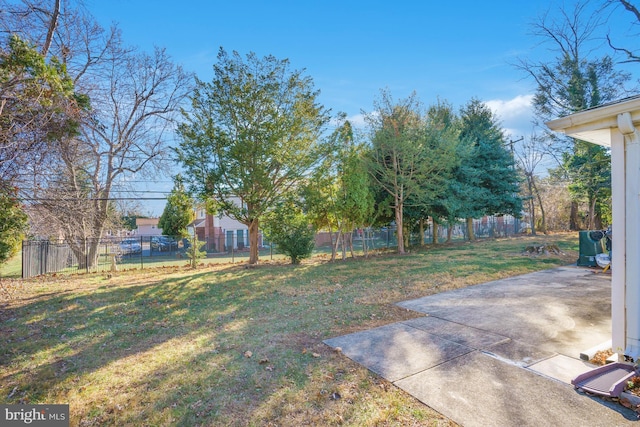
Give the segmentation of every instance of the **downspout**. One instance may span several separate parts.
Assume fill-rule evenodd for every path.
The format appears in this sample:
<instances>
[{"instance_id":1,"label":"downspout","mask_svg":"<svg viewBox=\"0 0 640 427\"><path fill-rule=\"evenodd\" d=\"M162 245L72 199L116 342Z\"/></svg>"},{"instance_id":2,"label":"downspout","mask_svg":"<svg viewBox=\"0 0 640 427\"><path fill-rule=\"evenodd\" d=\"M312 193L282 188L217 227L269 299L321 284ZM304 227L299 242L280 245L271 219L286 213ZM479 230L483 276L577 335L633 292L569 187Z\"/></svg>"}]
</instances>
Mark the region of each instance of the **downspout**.
<instances>
[{"instance_id":1,"label":"downspout","mask_svg":"<svg viewBox=\"0 0 640 427\"><path fill-rule=\"evenodd\" d=\"M624 135L626 151L625 168L625 233L626 259L624 264L625 272L626 333L626 340L625 357L637 361L640 357L640 139L637 131L633 124L630 113L626 112L618 115L617 122L619 131Z\"/></svg>"}]
</instances>

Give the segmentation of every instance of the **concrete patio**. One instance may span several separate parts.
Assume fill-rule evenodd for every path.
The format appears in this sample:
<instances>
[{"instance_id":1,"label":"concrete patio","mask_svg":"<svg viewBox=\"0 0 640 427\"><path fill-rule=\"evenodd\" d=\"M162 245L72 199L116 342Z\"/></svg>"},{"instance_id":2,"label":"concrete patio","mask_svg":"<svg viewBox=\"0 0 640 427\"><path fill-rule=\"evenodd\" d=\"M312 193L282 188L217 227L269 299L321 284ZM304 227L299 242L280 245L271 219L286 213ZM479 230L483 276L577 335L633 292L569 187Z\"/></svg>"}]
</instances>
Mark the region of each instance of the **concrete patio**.
<instances>
[{"instance_id":1,"label":"concrete patio","mask_svg":"<svg viewBox=\"0 0 640 427\"><path fill-rule=\"evenodd\" d=\"M579 393L569 382L579 374L594 367L580 359L580 353L611 340L611 277L593 270L569 266L496 281L399 303L401 307L424 313L423 317L326 340L328 346L341 348L344 355L368 368L454 421L465 426L640 426L636 413L616 403Z\"/></svg>"}]
</instances>

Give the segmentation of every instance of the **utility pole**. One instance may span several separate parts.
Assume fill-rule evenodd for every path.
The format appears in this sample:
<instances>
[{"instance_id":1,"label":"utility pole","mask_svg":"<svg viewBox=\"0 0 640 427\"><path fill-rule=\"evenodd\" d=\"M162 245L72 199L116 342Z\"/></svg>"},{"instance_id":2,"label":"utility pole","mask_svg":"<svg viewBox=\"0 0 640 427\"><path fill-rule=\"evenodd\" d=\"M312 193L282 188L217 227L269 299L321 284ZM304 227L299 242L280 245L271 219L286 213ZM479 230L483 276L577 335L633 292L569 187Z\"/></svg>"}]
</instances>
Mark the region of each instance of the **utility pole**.
<instances>
[{"instance_id":1,"label":"utility pole","mask_svg":"<svg viewBox=\"0 0 640 427\"><path fill-rule=\"evenodd\" d=\"M512 156L513 159L514 157L514 144L516 143L524 140L524 136L523 136L516 140L512 140L510 139L508 144L509 144Z\"/></svg>"},{"instance_id":2,"label":"utility pole","mask_svg":"<svg viewBox=\"0 0 640 427\"><path fill-rule=\"evenodd\" d=\"M515 140L510 139L508 144L509 144L512 157L512 166L515 170L516 165L515 164L515 157L514 144L516 143L524 140L524 136L521 136L519 139ZM518 217L514 217L514 234L515 234L519 233L520 229L520 221ZM532 230L535 235L535 231L532 225Z\"/></svg>"}]
</instances>

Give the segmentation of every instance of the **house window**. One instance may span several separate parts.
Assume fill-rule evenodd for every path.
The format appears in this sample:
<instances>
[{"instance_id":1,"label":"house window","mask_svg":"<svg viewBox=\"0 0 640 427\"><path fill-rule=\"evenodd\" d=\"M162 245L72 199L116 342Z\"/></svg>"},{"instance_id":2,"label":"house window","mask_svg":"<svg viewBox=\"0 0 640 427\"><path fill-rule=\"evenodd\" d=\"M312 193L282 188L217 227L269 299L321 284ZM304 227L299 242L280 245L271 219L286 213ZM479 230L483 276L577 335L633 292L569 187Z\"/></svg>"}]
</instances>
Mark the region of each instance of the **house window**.
<instances>
[{"instance_id":1,"label":"house window","mask_svg":"<svg viewBox=\"0 0 640 427\"><path fill-rule=\"evenodd\" d=\"M237 230L237 245L238 249L240 249L244 248L244 230Z\"/></svg>"},{"instance_id":2,"label":"house window","mask_svg":"<svg viewBox=\"0 0 640 427\"><path fill-rule=\"evenodd\" d=\"M226 247L227 251L230 251L234 246L233 237L234 239L233 232L234 231L228 230L226 233Z\"/></svg>"}]
</instances>

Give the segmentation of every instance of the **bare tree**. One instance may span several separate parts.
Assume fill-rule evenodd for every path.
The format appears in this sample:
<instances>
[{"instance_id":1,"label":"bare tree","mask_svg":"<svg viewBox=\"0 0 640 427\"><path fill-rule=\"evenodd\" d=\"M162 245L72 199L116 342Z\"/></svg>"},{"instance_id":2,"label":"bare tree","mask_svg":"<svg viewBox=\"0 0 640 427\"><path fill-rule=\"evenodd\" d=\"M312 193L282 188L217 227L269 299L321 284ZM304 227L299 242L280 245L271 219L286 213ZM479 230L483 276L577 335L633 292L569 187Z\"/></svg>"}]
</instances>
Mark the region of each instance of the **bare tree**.
<instances>
[{"instance_id":1,"label":"bare tree","mask_svg":"<svg viewBox=\"0 0 640 427\"><path fill-rule=\"evenodd\" d=\"M517 66L535 80L537 87L533 102L536 120L542 122L561 117L615 100L626 93L625 85L630 79L630 75L617 69L613 60L609 55L600 55L597 50L603 43L600 34L606 19L598 10L593 11L587 0L579 0L570 8L560 7L554 15L546 14L533 23L533 34L541 40L541 45L548 47L553 58L540 61L522 59ZM607 194L602 189L608 185L599 178L608 176L607 165L600 160L606 156L606 149L583 141L559 137L542 126L545 138L550 142L551 153L571 179L572 206L571 229L579 229L579 199L588 198L591 216L597 224L602 206L607 205Z\"/></svg>"},{"instance_id":2,"label":"bare tree","mask_svg":"<svg viewBox=\"0 0 640 427\"><path fill-rule=\"evenodd\" d=\"M34 174L26 188L42 209L48 212L56 230L61 230L80 260L86 259L90 267L96 260L97 239L101 238L113 214L112 193L114 184L157 169L166 158L167 144L172 135L177 114L192 85L192 76L174 64L163 49L158 48L151 54L141 53L125 46L116 27L104 31L84 9L64 3L56 18L55 30L52 36L48 36L55 10L47 9L44 1L22 2L23 19L11 19L3 15L0 25L6 26L14 23L20 32L32 35L30 39L43 44L50 40L49 54L57 55L65 65L74 82L76 91L90 100L90 108L80 111L81 120L75 135L56 138L52 144L56 157L49 162L50 168L34 170Z\"/></svg>"},{"instance_id":3,"label":"bare tree","mask_svg":"<svg viewBox=\"0 0 640 427\"><path fill-rule=\"evenodd\" d=\"M93 108L84 121L79 136L69 141L61 140L59 147L66 178L64 182L73 195L89 204L88 208L79 204L81 211L68 210L63 204L64 212L84 219L83 227L74 230L67 228L65 234L68 241L81 241L87 238L101 238L109 219L110 199L114 184L120 179L125 180L151 169L158 168L166 156L167 140L174 128L174 119L191 86L190 76L171 62L164 50L156 49L153 55L135 54L119 51L116 45L104 67L100 67L98 74L104 73L104 78L98 81L90 92ZM66 220L69 215L59 215Z\"/></svg>"},{"instance_id":4,"label":"bare tree","mask_svg":"<svg viewBox=\"0 0 640 427\"><path fill-rule=\"evenodd\" d=\"M614 9L620 6L632 16L632 27L635 28L640 25L640 9L630 1L626 0L606 0L604 3L604 8ZM640 55L637 51L637 49L632 49L618 45L613 42L610 34L607 34L606 38L609 45L616 52L624 54L627 58L624 62L629 63L636 62L640 62ZM634 40L638 37L638 32L633 32L629 38Z\"/></svg>"},{"instance_id":5,"label":"bare tree","mask_svg":"<svg viewBox=\"0 0 640 427\"><path fill-rule=\"evenodd\" d=\"M542 202L542 198L537 183L537 177L536 170L546 158L547 148L547 143L545 139L533 134L527 139L523 138L522 143L518 145L514 152L518 168L524 176L527 190L527 204L531 226L531 231L532 235L536 235L536 200L537 200L541 215L541 223L540 228L543 233L547 233L546 219L544 206Z\"/></svg>"}]
</instances>

